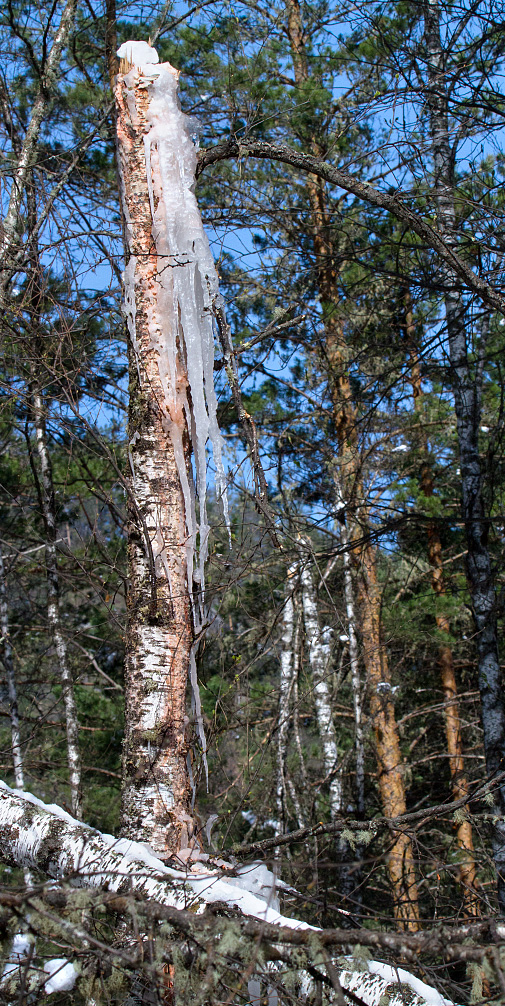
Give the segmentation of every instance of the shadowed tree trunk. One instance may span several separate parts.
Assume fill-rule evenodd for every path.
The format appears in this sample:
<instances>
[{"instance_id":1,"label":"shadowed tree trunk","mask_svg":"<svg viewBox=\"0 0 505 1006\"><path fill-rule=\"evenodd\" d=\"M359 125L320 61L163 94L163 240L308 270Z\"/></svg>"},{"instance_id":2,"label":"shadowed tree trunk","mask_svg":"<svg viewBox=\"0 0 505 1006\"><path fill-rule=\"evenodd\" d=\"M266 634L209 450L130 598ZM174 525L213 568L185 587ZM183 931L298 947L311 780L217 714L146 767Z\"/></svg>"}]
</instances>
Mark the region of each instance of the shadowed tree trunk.
<instances>
[{"instance_id":1,"label":"shadowed tree trunk","mask_svg":"<svg viewBox=\"0 0 505 1006\"><path fill-rule=\"evenodd\" d=\"M324 342L335 426L339 445L339 455L335 462L336 512L346 507L347 520L354 522L348 531L350 544L366 531L366 514L362 505L363 493L354 407L341 322L338 313L339 299L334 249L324 184L316 175L307 174L306 183L312 214L313 242L324 329ZM352 560L356 569L361 633L379 770L379 786L384 814L391 818L406 811L405 790L398 732L390 684L387 657L380 640L380 596L377 585L375 553L370 544L352 549ZM419 915L412 843L407 835L400 835L387 858L396 918L407 928L417 929ZM302 88L310 78L299 0L287 0L288 33L290 41L296 86ZM361 712L361 693L358 676L353 674L353 687L358 689L354 701L355 713ZM310 144L313 155L321 158L323 152L316 136L311 136ZM350 568L345 568L346 597L350 600L352 584ZM361 723L356 723L356 749L359 760L362 752L359 735ZM351 514L359 503L361 511L359 530ZM357 760L357 781L362 771L362 761Z\"/></svg>"},{"instance_id":2,"label":"shadowed tree trunk","mask_svg":"<svg viewBox=\"0 0 505 1006\"><path fill-rule=\"evenodd\" d=\"M1 648L2 661L4 666L7 680L11 729L11 744L15 783L18 789L24 789L24 779L19 716L16 682L10 638L6 578L2 549L0 545L0 616Z\"/></svg>"},{"instance_id":3,"label":"shadowed tree trunk","mask_svg":"<svg viewBox=\"0 0 505 1006\"><path fill-rule=\"evenodd\" d=\"M68 763L72 813L79 820L82 816L82 777L79 747L79 729L72 674L69 666L67 648L60 611L60 581L56 546L57 534L57 523L56 506L51 459L47 441L45 403L40 389L35 385L31 390L31 400L38 464L38 469L30 449L30 458L34 477L36 481L44 525L45 539L45 562L47 589L47 618L56 656L57 670L61 683L65 717Z\"/></svg>"},{"instance_id":4,"label":"shadowed tree trunk","mask_svg":"<svg viewBox=\"0 0 505 1006\"><path fill-rule=\"evenodd\" d=\"M445 614L439 611L436 615L437 630L448 639L440 645L438 661L445 704L444 712L445 728L453 797L455 801L468 797L469 789L464 767L458 697L453 655L450 643L450 623ZM405 331L410 359L409 371L415 410L420 420L420 434L422 456L420 485L425 497L432 497L434 492L433 474L428 459L428 444L422 423L422 403L423 393L419 355L415 339L415 329L410 294L407 290L404 295L405 317ZM464 914L469 918L480 915L472 827L470 820L466 819L458 822L456 829L457 842L461 853L458 869L459 881L463 890ZM444 598L446 591L442 555L442 544L436 522L430 521L428 525L428 558L433 571L431 580L432 588L438 598Z\"/></svg>"},{"instance_id":5,"label":"shadowed tree trunk","mask_svg":"<svg viewBox=\"0 0 505 1006\"><path fill-rule=\"evenodd\" d=\"M481 379L478 372L475 377L470 368L467 328L470 318L460 284L444 260L439 268L444 285L445 315L460 458L462 510L467 544L467 575L475 623L482 719L487 773L491 784L505 768L505 713L498 646L496 596L488 542L488 524L484 500L478 439L481 408ZM424 5L424 37L427 55L427 85L425 98L429 119L434 176L432 185L436 200L438 229L448 248L457 252L458 240L458 225L456 209L455 151L450 133L448 88L445 72L445 59L441 34L441 12L437 0L429 0ZM497 877L498 896L501 912L505 913L505 785L503 778L495 788L496 810L493 840L493 851Z\"/></svg>"}]
</instances>

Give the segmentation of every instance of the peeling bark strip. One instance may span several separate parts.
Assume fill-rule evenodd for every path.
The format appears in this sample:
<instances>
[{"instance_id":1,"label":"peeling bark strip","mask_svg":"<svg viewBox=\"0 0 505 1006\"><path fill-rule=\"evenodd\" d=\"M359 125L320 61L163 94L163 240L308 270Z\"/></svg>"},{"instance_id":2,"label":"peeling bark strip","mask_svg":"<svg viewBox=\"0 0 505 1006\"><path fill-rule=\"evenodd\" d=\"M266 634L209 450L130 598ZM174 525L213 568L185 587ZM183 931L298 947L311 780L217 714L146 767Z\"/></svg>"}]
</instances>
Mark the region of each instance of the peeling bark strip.
<instances>
[{"instance_id":1,"label":"peeling bark strip","mask_svg":"<svg viewBox=\"0 0 505 1006\"><path fill-rule=\"evenodd\" d=\"M214 264L193 191L197 155L177 99L178 72L167 63L159 65L156 51L143 42L127 42L117 51L122 60L116 88L118 152L126 240L125 307L129 337L130 377L129 435L130 487L136 506L130 503L129 548L130 580L126 672L126 730L123 766L122 834L148 842L162 858L188 845L192 832L188 718L186 714L186 681L190 673L196 718L205 755L205 741L196 679L195 640L201 629L200 609L209 530L206 514L206 443L212 441L218 493L223 496L225 488L213 377L213 320L216 304L222 310ZM200 515L197 521L191 454L194 462ZM194 580L199 597L193 598Z\"/></svg>"}]
</instances>

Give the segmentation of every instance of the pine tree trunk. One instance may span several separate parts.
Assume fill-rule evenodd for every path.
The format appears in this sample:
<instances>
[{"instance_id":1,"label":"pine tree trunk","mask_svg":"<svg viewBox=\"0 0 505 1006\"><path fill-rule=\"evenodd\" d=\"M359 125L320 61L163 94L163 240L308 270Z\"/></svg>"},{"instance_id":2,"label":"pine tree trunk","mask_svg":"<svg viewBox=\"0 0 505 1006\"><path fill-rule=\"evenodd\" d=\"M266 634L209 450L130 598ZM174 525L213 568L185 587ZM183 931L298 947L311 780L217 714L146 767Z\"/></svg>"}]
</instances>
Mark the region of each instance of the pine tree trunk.
<instances>
[{"instance_id":1,"label":"pine tree trunk","mask_svg":"<svg viewBox=\"0 0 505 1006\"><path fill-rule=\"evenodd\" d=\"M165 396L152 329L162 311L160 269L153 229L144 137L150 129L147 119L150 96L139 71L124 66L130 77L120 72L116 88L118 155L127 246L127 268L133 276L134 301L125 307L134 321L134 334L129 330L130 389L128 439L130 467L128 503L129 526L128 533L129 582L126 663L126 717L123 761L122 834L150 844L158 856L167 857L188 845L193 832L189 770L189 726L186 708L186 689L194 640L185 545L187 537L184 494L164 404ZM190 475L189 442L184 414L176 418L189 479ZM187 374L179 369L178 382L187 383ZM174 344L178 333L172 332Z\"/></svg>"},{"instance_id":2,"label":"pine tree trunk","mask_svg":"<svg viewBox=\"0 0 505 1006\"><path fill-rule=\"evenodd\" d=\"M355 412L338 307L337 272L324 186L321 180L309 173L306 182L312 214L314 250L325 333L325 347L335 427L340 449L335 465L338 506L345 501L347 520L363 495L360 460L358 449ZM352 560L358 569L358 593L364 660L371 697L372 715L379 766L379 786L385 815L389 817L405 812L406 803L397 724L391 694L377 695L377 686L383 683L390 688L386 654L381 650L380 631L380 618L375 571L375 555L368 545L364 550L352 549ZM406 928L417 929L419 916L413 854L410 838L403 834L395 843L388 859L388 870L392 885L395 915ZM287 0L288 27L296 84L301 87L309 79L309 75L301 11L298 0ZM313 135L310 139L312 153L320 157L322 153L317 137ZM360 719L356 724L356 756L361 756ZM348 594L351 599L352 582L350 570L345 573ZM357 780L363 771L362 764L357 762ZM354 700L355 710L360 714L359 698ZM350 527L350 540L357 536L355 529ZM356 680L356 697L361 694Z\"/></svg>"},{"instance_id":3,"label":"pine tree trunk","mask_svg":"<svg viewBox=\"0 0 505 1006\"><path fill-rule=\"evenodd\" d=\"M375 736L378 767L378 779L384 815L394 819L407 811L402 760L386 650L381 646L380 633L380 593L377 576L374 550L367 543L362 549L358 570L358 593L360 606L362 639L368 676L370 709ZM412 843L408 835L401 834L394 842L387 856L388 870L393 889L395 917L406 930L416 931L419 919L418 899Z\"/></svg>"},{"instance_id":4,"label":"pine tree trunk","mask_svg":"<svg viewBox=\"0 0 505 1006\"><path fill-rule=\"evenodd\" d=\"M72 676L68 662L67 649L60 613L60 589L56 546L57 530L55 498L51 462L47 441L44 402L40 391L36 388L32 394L33 417L40 476L38 481L46 539L45 548L45 561L47 584L47 612L49 627L55 650L65 712L65 718L72 814L79 819L82 815L82 785L81 764L79 748L79 729Z\"/></svg>"},{"instance_id":5,"label":"pine tree trunk","mask_svg":"<svg viewBox=\"0 0 505 1006\"><path fill-rule=\"evenodd\" d=\"M469 316L459 282L443 262L440 269L445 289L445 312L460 457L462 509L467 545L467 575L476 629L480 696L487 774L491 783L505 768L505 715L498 645L496 596L488 540L488 529L484 501L478 439L481 408L480 382L473 380L469 365L466 326ZM429 115L434 173L433 183L437 207L438 229L449 248L457 247L457 227L453 149L449 129L449 114L438 0L429 0L424 6L425 41L428 53L428 84L426 99ZM496 812L493 839L493 849L497 878L498 897L501 913L505 912L505 781L495 787Z\"/></svg>"},{"instance_id":6,"label":"pine tree trunk","mask_svg":"<svg viewBox=\"0 0 505 1006\"><path fill-rule=\"evenodd\" d=\"M467 798L470 792L464 768L458 696L452 649L448 641L441 644L438 659L445 705L444 710L445 728L453 797L454 801ZM415 341L415 332L410 294L407 290L404 298L405 308L405 332L408 343L410 359L410 381L412 388L415 410L419 417L421 425L421 444L424 457L421 468L421 488L424 495L431 498L434 491L433 478L428 459L428 443L422 427L422 384L418 353ZM456 830L457 841L461 854L458 870L459 880L463 890L464 915L469 918L480 915L472 827L470 820L464 819L458 823ZM428 558L433 570L431 582L436 597L442 597L447 593L443 571L442 546L436 523L430 522L428 526ZM436 613L437 630L449 638L450 626L447 617L440 613Z\"/></svg>"}]
</instances>

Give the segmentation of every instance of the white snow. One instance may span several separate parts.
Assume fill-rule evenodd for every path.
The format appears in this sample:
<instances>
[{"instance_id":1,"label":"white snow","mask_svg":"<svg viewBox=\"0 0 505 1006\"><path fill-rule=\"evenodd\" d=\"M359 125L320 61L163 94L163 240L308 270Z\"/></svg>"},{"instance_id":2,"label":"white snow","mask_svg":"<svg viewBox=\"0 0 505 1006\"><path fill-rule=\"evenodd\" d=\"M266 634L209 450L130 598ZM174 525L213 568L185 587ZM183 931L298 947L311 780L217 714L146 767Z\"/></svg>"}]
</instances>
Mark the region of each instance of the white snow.
<instances>
[{"instance_id":1,"label":"white snow","mask_svg":"<svg viewBox=\"0 0 505 1006\"><path fill-rule=\"evenodd\" d=\"M73 990L78 974L73 964L64 958L60 959L56 958L48 961L44 965L44 972L50 976L44 985L44 989L47 995L56 992L68 991Z\"/></svg>"},{"instance_id":2,"label":"white snow","mask_svg":"<svg viewBox=\"0 0 505 1006\"><path fill-rule=\"evenodd\" d=\"M27 933L16 933L13 938L12 944L8 959L3 971L2 978L3 980L18 969L22 960L28 955L31 946L32 940Z\"/></svg>"},{"instance_id":3,"label":"white snow","mask_svg":"<svg viewBox=\"0 0 505 1006\"><path fill-rule=\"evenodd\" d=\"M392 447L392 452L407 452L409 448L408 449L408 445L404 444L401 444L397 446L393 448Z\"/></svg>"},{"instance_id":4,"label":"white snow","mask_svg":"<svg viewBox=\"0 0 505 1006\"><path fill-rule=\"evenodd\" d=\"M389 982L400 983L407 984L418 995L425 1000L428 1006L452 1006L452 1001L444 998L439 992L411 974L402 968L398 968L379 962L372 961L368 963L368 968L370 973L378 975Z\"/></svg>"},{"instance_id":5,"label":"white snow","mask_svg":"<svg viewBox=\"0 0 505 1006\"><path fill-rule=\"evenodd\" d=\"M132 41L130 40L122 44L117 52L118 57L126 59L131 64L141 68L159 63L159 57L157 51L145 41Z\"/></svg>"}]
</instances>

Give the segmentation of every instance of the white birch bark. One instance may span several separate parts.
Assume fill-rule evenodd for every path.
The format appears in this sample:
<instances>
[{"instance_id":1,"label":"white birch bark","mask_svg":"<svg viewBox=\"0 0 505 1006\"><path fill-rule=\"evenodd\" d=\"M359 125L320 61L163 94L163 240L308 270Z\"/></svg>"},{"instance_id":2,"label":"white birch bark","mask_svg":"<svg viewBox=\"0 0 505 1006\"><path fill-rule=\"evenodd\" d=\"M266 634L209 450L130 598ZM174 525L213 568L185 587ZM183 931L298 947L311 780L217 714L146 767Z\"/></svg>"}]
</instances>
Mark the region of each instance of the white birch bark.
<instances>
[{"instance_id":1,"label":"white birch bark","mask_svg":"<svg viewBox=\"0 0 505 1006\"><path fill-rule=\"evenodd\" d=\"M24 789L24 779L19 717L17 692L9 629L9 624L5 570L2 550L0 545L0 628L2 639L2 658L7 680L9 703L9 711L11 727L11 747L15 781L17 789Z\"/></svg>"},{"instance_id":2,"label":"white birch bark","mask_svg":"<svg viewBox=\"0 0 505 1006\"><path fill-rule=\"evenodd\" d=\"M341 526L341 540L344 547L343 556L344 578L344 594L346 610L347 628L350 665L355 725L356 782L356 793L358 814L364 813L365 807L365 775L362 694L362 687L359 663L358 641L356 631L356 615L354 601L354 593L351 569L351 557L348 548L348 534L346 526Z\"/></svg>"},{"instance_id":3,"label":"white birch bark","mask_svg":"<svg viewBox=\"0 0 505 1006\"><path fill-rule=\"evenodd\" d=\"M294 589L294 577L297 569L297 565L293 565L287 570L286 593L283 613L281 646L278 731L277 744L277 772L276 795L277 822L275 832L277 836L284 831L287 816L286 797L286 785L285 770L290 714L290 699L293 686L294 674L294 656L295 614L293 593Z\"/></svg>"},{"instance_id":4,"label":"white birch bark","mask_svg":"<svg viewBox=\"0 0 505 1006\"><path fill-rule=\"evenodd\" d=\"M330 695L328 684L328 668L330 657L329 629L319 629L316 597L309 564L302 566L301 576L302 598L305 626L309 648L309 662L312 675L314 700L318 727L322 746L324 768L327 775L331 775L329 791L330 807L330 815L332 820L341 812L342 794L341 779L337 770L338 762L338 751L336 733L332 715Z\"/></svg>"},{"instance_id":5,"label":"white birch bark","mask_svg":"<svg viewBox=\"0 0 505 1006\"><path fill-rule=\"evenodd\" d=\"M77 8L77 0L67 0L52 46L44 66L37 96L33 107L12 183L8 207L0 237L0 267L2 271L2 278L0 290L0 303L3 299L3 294L10 276L9 263L17 238L17 229L23 195L40 133L41 126L48 106L51 100L51 92L59 73L61 57L70 32Z\"/></svg>"},{"instance_id":6,"label":"white birch bark","mask_svg":"<svg viewBox=\"0 0 505 1006\"><path fill-rule=\"evenodd\" d=\"M40 393L37 389L33 395L33 409L37 452L40 470L40 491L46 537L45 554L48 599L47 604L48 621L55 649L64 705L67 742L67 751L72 813L79 819L82 814L81 791L81 765L79 749L79 731L72 676L68 662L66 643L62 629L59 602L60 591L56 547L57 532L54 499L54 491L50 458L48 450L44 416L44 404Z\"/></svg>"}]
</instances>

